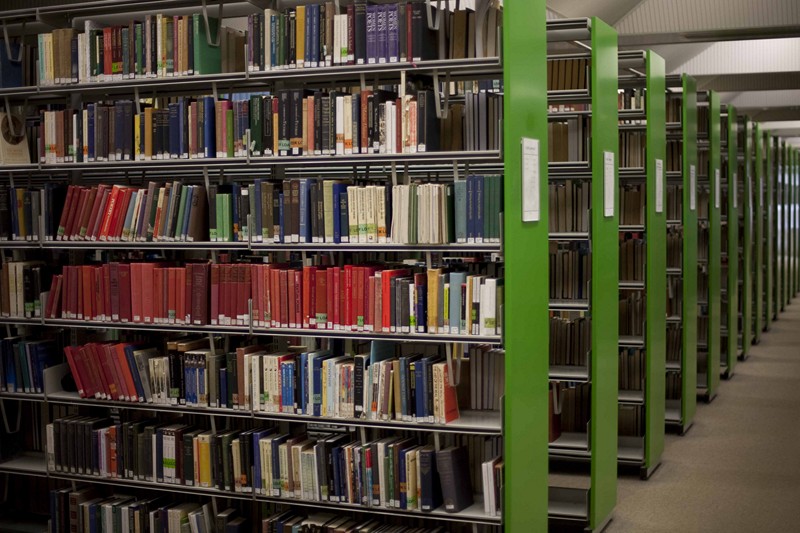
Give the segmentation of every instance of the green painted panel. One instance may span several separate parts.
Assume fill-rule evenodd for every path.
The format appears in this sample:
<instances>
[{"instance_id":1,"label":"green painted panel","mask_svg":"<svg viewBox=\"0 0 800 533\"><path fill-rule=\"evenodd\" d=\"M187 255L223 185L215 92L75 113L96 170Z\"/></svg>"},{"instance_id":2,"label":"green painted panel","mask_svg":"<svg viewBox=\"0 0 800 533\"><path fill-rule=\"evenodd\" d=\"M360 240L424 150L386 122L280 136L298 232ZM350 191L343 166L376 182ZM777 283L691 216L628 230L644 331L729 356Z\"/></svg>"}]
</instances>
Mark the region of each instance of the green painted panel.
<instances>
[{"instance_id":1,"label":"green painted panel","mask_svg":"<svg viewBox=\"0 0 800 533\"><path fill-rule=\"evenodd\" d=\"M720 349L720 308L721 268L720 258L721 248L721 180L720 129L721 125L720 116L720 101L719 94L712 91L709 95L709 162L708 175L710 191L709 198L709 226L708 275L708 352L706 372L709 398L716 394L719 385Z\"/></svg>"},{"instance_id":2,"label":"green painted panel","mask_svg":"<svg viewBox=\"0 0 800 533\"><path fill-rule=\"evenodd\" d=\"M727 170L728 190L727 204L728 212L728 279L727 285L728 309L727 323L728 333L728 348L727 353L722 355L726 360L729 375L733 375L737 359L738 343L737 339L739 334L738 325L739 293L738 285L739 273L738 251L739 243L738 216L741 199L738 194L738 188L739 180L737 156L738 152L738 119L734 106L728 106L728 119L727 123L728 133L728 166Z\"/></svg>"},{"instance_id":3,"label":"green painted panel","mask_svg":"<svg viewBox=\"0 0 800 533\"><path fill-rule=\"evenodd\" d=\"M531 350L531 346L547 346L549 342L548 206L546 201L540 202L540 222L522 222L521 139L525 137L539 140L539 198L547 199L547 157L548 149L546 83L546 8L544 0L527 0L523 2L507 2L503 11L503 49L505 104L504 126L505 198L504 217L505 283L510 288L505 295L506 392L504 406L505 457L506 465L504 499L504 522L507 531L546 531L548 521L548 386L549 361L546 354Z\"/></svg>"},{"instance_id":4,"label":"green painted panel","mask_svg":"<svg viewBox=\"0 0 800 533\"><path fill-rule=\"evenodd\" d=\"M753 281L753 261L754 201L754 197L753 141L752 129L754 124L745 116L743 120L744 158L744 182L742 202L743 208L743 249L742 253L743 257L742 287L739 292L742 303L742 352L744 357L749 354L753 338L753 291L752 287Z\"/></svg>"},{"instance_id":5,"label":"green painted panel","mask_svg":"<svg viewBox=\"0 0 800 533\"><path fill-rule=\"evenodd\" d=\"M647 121L646 140L647 170L646 213L646 310L645 339L646 343L645 430L645 468L651 468L659 463L664 446L665 414L665 391L666 323L666 227L666 137L665 133L666 103L665 98L649 98L650 95L665 94L665 64L663 58L651 51L647 51L647 88L646 111ZM660 190L657 194L656 171L656 160L660 160L662 170ZM662 200L662 210L656 211L656 197L659 193Z\"/></svg>"},{"instance_id":6,"label":"green painted panel","mask_svg":"<svg viewBox=\"0 0 800 533\"><path fill-rule=\"evenodd\" d=\"M764 324L764 249L763 244L765 236L764 231L764 162L765 158L764 149L764 140L760 124L756 124L754 129L755 157L754 208L755 225L754 240L754 254L755 260L753 276L755 281L754 286L754 322L753 343L759 343Z\"/></svg>"},{"instance_id":7,"label":"green painted panel","mask_svg":"<svg viewBox=\"0 0 800 533\"><path fill-rule=\"evenodd\" d=\"M762 186L764 190L764 201L762 209L763 237L763 274L764 278L763 293L764 301L763 314L763 326L765 332L770 329L773 316L774 291L774 263L773 246L774 234L773 221L774 215L773 211L774 169L773 165L774 153L772 137L768 132L764 131L762 140L764 147L764 170L762 176Z\"/></svg>"},{"instance_id":8,"label":"green painted panel","mask_svg":"<svg viewBox=\"0 0 800 533\"><path fill-rule=\"evenodd\" d=\"M683 203L682 215L683 235L683 288L682 347L681 361L682 375L682 399L681 403L683 428L688 427L692 423L696 408L697 370L697 248L697 100L696 81L690 76L683 74L682 131L683 140L682 151Z\"/></svg>"},{"instance_id":9,"label":"green painted panel","mask_svg":"<svg viewBox=\"0 0 800 533\"><path fill-rule=\"evenodd\" d=\"M618 212L619 200L618 177L618 117L617 100L618 80L617 33L599 18L591 18L592 34L591 42L593 58L591 72L592 114L592 130L603 134L593 135L591 144L592 188L591 237L592 241L592 282L591 305L592 322L591 393L591 441L592 459L591 466L592 488L590 494L590 529L596 528L608 518L615 507L617 491L618 345L618 253L602 253L618 248ZM611 187L614 195L613 216L605 216L604 186ZM604 184L605 156L612 153L614 170L613 183Z\"/></svg>"}]
</instances>

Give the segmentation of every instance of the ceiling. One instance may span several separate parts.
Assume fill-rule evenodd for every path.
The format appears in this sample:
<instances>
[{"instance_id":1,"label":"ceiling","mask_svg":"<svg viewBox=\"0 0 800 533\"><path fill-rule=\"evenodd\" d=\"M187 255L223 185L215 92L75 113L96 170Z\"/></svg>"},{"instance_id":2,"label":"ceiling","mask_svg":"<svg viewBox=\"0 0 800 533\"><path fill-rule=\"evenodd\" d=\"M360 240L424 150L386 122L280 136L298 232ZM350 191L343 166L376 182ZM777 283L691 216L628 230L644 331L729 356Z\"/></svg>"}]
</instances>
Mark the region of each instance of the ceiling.
<instances>
[{"instance_id":1,"label":"ceiling","mask_svg":"<svg viewBox=\"0 0 800 533\"><path fill-rule=\"evenodd\" d=\"M800 143L800 1L796 0L582 0L548 0L548 18L597 16L616 28L621 49L652 49L664 58L668 74L688 73L697 78L699 89L720 91L722 101L736 106L738 110L763 123L767 129Z\"/></svg>"}]
</instances>

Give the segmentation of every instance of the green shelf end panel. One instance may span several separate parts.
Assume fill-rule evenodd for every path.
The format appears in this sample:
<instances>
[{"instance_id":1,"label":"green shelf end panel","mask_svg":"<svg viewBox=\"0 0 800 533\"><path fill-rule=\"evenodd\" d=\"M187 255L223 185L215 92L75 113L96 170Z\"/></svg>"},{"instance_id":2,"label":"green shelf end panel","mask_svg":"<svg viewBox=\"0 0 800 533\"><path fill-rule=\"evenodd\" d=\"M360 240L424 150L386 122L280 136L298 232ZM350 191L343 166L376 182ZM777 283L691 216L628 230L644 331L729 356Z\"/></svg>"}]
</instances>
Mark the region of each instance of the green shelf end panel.
<instances>
[{"instance_id":1,"label":"green shelf end panel","mask_svg":"<svg viewBox=\"0 0 800 533\"><path fill-rule=\"evenodd\" d=\"M764 154L762 180L763 193L762 216L763 239L761 243L763 247L762 267L763 283L763 325L764 331L768 331L771 326L773 315L773 285L774 281L773 272L773 241L774 237L773 228L773 190L774 170L773 166L774 154L772 138L768 131L763 131L761 140L764 148Z\"/></svg>"},{"instance_id":2,"label":"green shelf end panel","mask_svg":"<svg viewBox=\"0 0 800 533\"><path fill-rule=\"evenodd\" d=\"M780 238L781 248L780 252L781 286L780 302L781 300L780 310L784 311L790 300L789 266L790 262L789 227L788 220L789 212L789 185L790 165L789 161L790 151L788 143L783 139L781 142L781 156L782 160L780 178L781 195Z\"/></svg>"},{"instance_id":3,"label":"green shelf end panel","mask_svg":"<svg viewBox=\"0 0 800 533\"><path fill-rule=\"evenodd\" d=\"M617 500L618 387L618 291L619 283L618 252L619 203L618 166L618 52L616 31L597 17L591 19L591 42L593 58L591 72L592 130L603 134L593 136L591 144L592 187L591 237L592 241L591 326L591 432L590 441L592 454L589 528L593 530L601 526L611 516Z\"/></svg>"},{"instance_id":4,"label":"green shelf end panel","mask_svg":"<svg viewBox=\"0 0 800 533\"><path fill-rule=\"evenodd\" d=\"M775 136L773 141L775 153L773 166L774 170L773 183L774 188L773 195L774 214L773 221L773 250L775 259L773 268L774 282L773 297L774 295L773 314L775 320L779 313L784 310L784 285L785 275L784 268L785 248L783 242L785 231L783 224L785 211L783 203L784 196L785 148L785 142L779 137Z\"/></svg>"},{"instance_id":5,"label":"green shelf end panel","mask_svg":"<svg viewBox=\"0 0 800 533\"><path fill-rule=\"evenodd\" d=\"M743 182L743 194L741 199L743 212L742 223L743 228L742 235L742 271L741 275L742 283L739 294L741 300L742 358L748 357L753 340L753 267L754 197L755 179L753 164L753 124L748 117L743 117L742 123L743 143L741 149L744 153Z\"/></svg>"},{"instance_id":6,"label":"green shelf end panel","mask_svg":"<svg viewBox=\"0 0 800 533\"><path fill-rule=\"evenodd\" d=\"M546 353L535 347L549 345L549 313L548 209L546 201L539 201L539 220L523 221L523 201L547 199L547 157L548 151L546 81L546 5L544 0L528 0L524 2L508 2L503 9L503 50L505 103L504 128L505 198L504 218L505 282L510 289L505 295L504 336L506 355L506 391L504 405L504 456L506 466L504 497L504 523L507 531L546 531L548 522L548 382L549 361ZM538 141L538 157L529 142L525 145L530 154L526 159L534 164L523 181L523 138ZM529 194L521 194L526 185L530 185Z\"/></svg>"},{"instance_id":7,"label":"green shelf end panel","mask_svg":"<svg viewBox=\"0 0 800 533\"><path fill-rule=\"evenodd\" d=\"M733 375L738 357L738 346L739 324L738 316L739 304L739 292L738 288L739 270L738 252L739 246L739 232L738 227L740 198L738 189L739 185L738 159L738 119L735 107L728 105L727 110L727 161L727 181L728 185L727 206L728 269L727 284L727 317L723 317L727 325L728 334L727 353L720 355L726 359L728 376Z\"/></svg>"},{"instance_id":8,"label":"green shelf end panel","mask_svg":"<svg viewBox=\"0 0 800 533\"><path fill-rule=\"evenodd\" d=\"M764 325L764 261L763 247L764 235L763 213L764 205L764 141L760 124L756 123L753 129L753 133L755 149L754 202L754 244L753 249L754 259L754 315L753 344L759 344Z\"/></svg>"},{"instance_id":9,"label":"green shelf end panel","mask_svg":"<svg viewBox=\"0 0 800 533\"><path fill-rule=\"evenodd\" d=\"M682 215L683 237L683 281L682 285L683 299L681 366L681 420L683 428L687 428L691 425L696 409L697 375L697 254L698 247L697 228L698 223L697 210L697 99L696 80L685 73L682 77L682 155L681 164L683 184L683 204Z\"/></svg>"},{"instance_id":10,"label":"green shelf end panel","mask_svg":"<svg viewBox=\"0 0 800 533\"><path fill-rule=\"evenodd\" d=\"M665 418L666 328L666 240L666 134L665 130L666 110L666 99L647 97L645 102L647 119L646 142L647 165L646 216L645 224L647 241L645 271L647 292L646 297L645 352L645 429L644 468L649 471L659 464L664 447ZM647 80L646 95L665 94L665 63L663 58L651 51L647 51Z\"/></svg>"},{"instance_id":11,"label":"green shelf end panel","mask_svg":"<svg viewBox=\"0 0 800 533\"><path fill-rule=\"evenodd\" d=\"M792 166L790 182L791 194L790 214L791 250L792 266L791 270L792 284L791 296L795 298L800 288L800 151L793 147L791 158Z\"/></svg>"},{"instance_id":12,"label":"green shelf end panel","mask_svg":"<svg viewBox=\"0 0 800 533\"><path fill-rule=\"evenodd\" d=\"M720 375L720 332L721 320L720 316L721 278L721 179L721 158L720 154L721 138L720 98L718 93L711 91L708 98L709 112L709 159L708 163L709 199L708 213L709 217L708 269L708 300L706 384L708 397L712 399L718 390Z\"/></svg>"}]
</instances>

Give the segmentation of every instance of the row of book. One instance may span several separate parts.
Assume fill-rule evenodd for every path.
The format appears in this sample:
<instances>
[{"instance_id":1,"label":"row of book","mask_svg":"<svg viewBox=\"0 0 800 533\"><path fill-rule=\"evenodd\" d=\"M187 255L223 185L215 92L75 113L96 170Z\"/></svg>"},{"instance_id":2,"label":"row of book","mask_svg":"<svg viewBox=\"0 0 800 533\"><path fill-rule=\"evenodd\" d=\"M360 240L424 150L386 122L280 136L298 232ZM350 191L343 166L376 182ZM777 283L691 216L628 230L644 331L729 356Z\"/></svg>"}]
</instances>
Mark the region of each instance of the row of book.
<instances>
[{"instance_id":1,"label":"row of book","mask_svg":"<svg viewBox=\"0 0 800 533\"><path fill-rule=\"evenodd\" d=\"M590 77L589 71L590 65L590 60L586 59L560 59L554 58L547 61L547 83L548 91L554 91L587 90Z\"/></svg>"},{"instance_id":2,"label":"row of book","mask_svg":"<svg viewBox=\"0 0 800 533\"><path fill-rule=\"evenodd\" d=\"M619 168L644 168L646 165L645 151L646 147L646 131L621 131L619 138Z\"/></svg>"},{"instance_id":3,"label":"row of book","mask_svg":"<svg viewBox=\"0 0 800 533\"><path fill-rule=\"evenodd\" d=\"M122 323L251 326L259 328L319 329L392 333L428 333L462 335L498 335L502 330L503 280L479 273L495 266L488 264L472 272L441 269L401 268L378 264L294 268L286 264L224 264L190 263L183 266L172 266L168 263L110 263L95 265L63 266L61 274L54 275L45 302L44 317L111 323Z\"/></svg>"},{"instance_id":4,"label":"row of book","mask_svg":"<svg viewBox=\"0 0 800 533\"><path fill-rule=\"evenodd\" d=\"M578 117L548 122L548 162L578 162L587 161L589 152L591 129L590 123L585 117L579 116Z\"/></svg>"},{"instance_id":5,"label":"row of book","mask_svg":"<svg viewBox=\"0 0 800 533\"><path fill-rule=\"evenodd\" d=\"M587 433L589 421L591 417L591 383L556 382L550 385L553 389L553 394L557 401L554 407L557 418L557 433Z\"/></svg>"},{"instance_id":6,"label":"row of book","mask_svg":"<svg viewBox=\"0 0 800 533\"><path fill-rule=\"evenodd\" d=\"M667 172L680 171L682 170L682 140L667 138L666 163L666 168Z\"/></svg>"},{"instance_id":7,"label":"row of book","mask_svg":"<svg viewBox=\"0 0 800 533\"><path fill-rule=\"evenodd\" d=\"M683 249L683 238L682 231L678 228L668 228L666 244L667 244L667 268L682 268Z\"/></svg>"},{"instance_id":8,"label":"row of book","mask_svg":"<svg viewBox=\"0 0 800 533\"><path fill-rule=\"evenodd\" d=\"M10 261L0 264L0 316L7 317L30 318L36 318L44 316L42 295L48 282L51 278L50 268L41 261L32 260L30 261Z\"/></svg>"},{"instance_id":9,"label":"row of book","mask_svg":"<svg viewBox=\"0 0 800 533\"><path fill-rule=\"evenodd\" d=\"M619 379L618 386L620 391L643 391L646 371L645 364L645 353L644 349L636 348L621 348L619 351Z\"/></svg>"},{"instance_id":10,"label":"row of book","mask_svg":"<svg viewBox=\"0 0 800 533\"><path fill-rule=\"evenodd\" d=\"M326 350L307 350L302 347L273 352L260 345L242 346L228 353L209 349L207 339L180 342L165 355L156 348L125 342L90 343L63 349L80 397L117 401L218 408L342 419L395 420L408 422L445 424L459 419L460 405L479 410L499 410L504 384L502 354L483 348L470 352L469 365L451 367L443 355L425 350L399 350L391 343L374 341L368 352L352 355Z\"/></svg>"},{"instance_id":11,"label":"row of book","mask_svg":"<svg viewBox=\"0 0 800 533\"><path fill-rule=\"evenodd\" d=\"M634 405L620 404L618 410L618 435L621 437L644 437L646 425L645 420L644 411L641 405Z\"/></svg>"},{"instance_id":12,"label":"row of book","mask_svg":"<svg viewBox=\"0 0 800 533\"><path fill-rule=\"evenodd\" d=\"M44 369L55 364L57 360L57 348L55 342L48 340L32 340L21 337L9 337L0 340L0 392L25 393L42 393L44 388Z\"/></svg>"},{"instance_id":13,"label":"row of book","mask_svg":"<svg viewBox=\"0 0 800 533\"><path fill-rule=\"evenodd\" d=\"M550 316L550 338L549 357L550 365L565 366L587 366L590 352L591 352L591 316L571 316L573 313L562 313L567 316Z\"/></svg>"},{"instance_id":14,"label":"row of book","mask_svg":"<svg viewBox=\"0 0 800 533\"><path fill-rule=\"evenodd\" d=\"M667 324L666 347L666 361L680 363L682 350L681 348L682 344L682 329L680 324ZM680 393L677 397L680 398Z\"/></svg>"},{"instance_id":15,"label":"row of book","mask_svg":"<svg viewBox=\"0 0 800 533\"><path fill-rule=\"evenodd\" d=\"M646 103L646 91L641 88L618 89L618 110L644 110ZM641 123L639 118L632 121L621 121L621 123Z\"/></svg>"},{"instance_id":16,"label":"row of book","mask_svg":"<svg viewBox=\"0 0 800 533\"><path fill-rule=\"evenodd\" d=\"M549 204L548 202L549 232L588 232L590 227L591 199L591 184L583 180L566 179L557 183L548 184Z\"/></svg>"},{"instance_id":17,"label":"row of book","mask_svg":"<svg viewBox=\"0 0 800 533\"><path fill-rule=\"evenodd\" d=\"M592 275L591 258L591 249L588 242L569 242L563 243L551 242L549 248L549 256L550 298L557 300L584 300L589 298L589 292Z\"/></svg>"},{"instance_id":18,"label":"row of book","mask_svg":"<svg viewBox=\"0 0 800 533\"><path fill-rule=\"evenodd\" d=\"M627 238L620 236L619 257L619 277L620 281L645 281L645 265L646 243L644 239L640 238L634 234L634 236Z\"/></svg>"},{"instance_id":19,"label":"row of book","mask_svg":"<svg viewBox=\"0 0 800 533\"><path fill-rule=\"evenodd\" d=\"M373 5L364 0L357 0L345 7L332 2L312 3L281 10L268 9L248 16L244 31L235 28L236 24L224 25L220 19L198 13L183 15L154 14L119 25L109 26L94 20L85 20L82 33L70 28L39 34L35 46L26 46L25 61L2 63L9 71L4 87L105 82L127 79L155 78L250 71L409 62L436 59L459 59L496 56L502 5L488 0L480 0L471 8L433 10L434 20L444 17L438 32L429 28L425 4L418 1ZM19 42L12 42L12 56L19 57Z\"/></svg>"},{"instance_id":20,"label":"row of book","mask_svg":"<svg viewBox=\"0 0 800 533\"><path fill-rule=\"evenodd\" d=\"M482 478L482 463L500 456L500 439L489 437L455 437L453 445L438 449L414 437L391 436L363 442L348 433L327 433L317 432L283 433L276 427L216 431L181 423L160 422L155 419L118 423L110 419L76 415L57 419L46 427L48 471L116 479L124 479L216 489L220 491L252 494L311 502L333 502L371 507L429 512L440 508L449 513L457 513L474 504L473 487L481 488L484 483L494 484L496 477Z\"/></svg>"},{"instance_id":21,"label":"row of book","mask_svg":"<svg viewBox=\"0 0 800 533\"><path fill-rule=\"evenodd\" d=\"M153 181L145 188L101 184L94 186L69 185L66 193L53 187L41 191L24 189L0 190L0 239L39 240L39 208L44 212L44 240L148 242L214 242L414 244L481 243L500 242L500 214L503 209L503 175L478 176L469 174L465 179L448 184L371 185L360 186L337 180L288 179L278 182L256 179L254 183L211 186L208 192L202 185L186 185L177 180L160 185ZM3 198L10 199L9 209L5 209Z\"/></svg>"},{"instance_id":22,"label":"row of book","mask_svg":"<svg viewBox=\"0 0 800 533\"><path fill-rule=\"evenodd\" d=\"M674 221L682 221L682 205L683 207L682 194L683 188L679 185L667 185L666 208L667 220Z\"/></svg>"},{"instance_id":23,"label":"row of book","mask_svg":"<svg viewBox=\"0 0 800 533\"><path fill-rule=\"evenodd\" d=\"M667 316L672 317L682 317L683 306L682 283L682 278L677 276L668 276L667 281Z\"/></svg>"},{"instance_id":24,"label":"row of book","mask_svg":"<svg viewBox=\"0 0 800 533\"><path fill-rule=\"evenodd\" d=\"M221 509L217 514L213 503L180 502L161 496L134 496L122 494L103 495L95 486L79 486L51 490L50 495L50 533L121 533L181 533L185 531L192 533L250 533L252 529L247 516L241 516L236 508Z\"/></svg>"},{"instance_id":25,"label":"row of book","mask_svg":"<svg viewBox=\"0 0 800 533\"><path fill-rule=\"evenodd\" d=\"M621 294L619 300L619 334L623 336L643 337L644 333L646 311L645 306L646 298L643 291L626 291Z\"/></svg>"},{"instance_id":26,"label":"row of book","mask_svg":"<svg viewBox=\"0 0 800 533\"><path fill-rule=\"evenodd\" d=\"M622 226L627 225L644 225L646 205L646 189L641 185L628 185L620 188L619 224Z\"/></svg>"}]
</instances>

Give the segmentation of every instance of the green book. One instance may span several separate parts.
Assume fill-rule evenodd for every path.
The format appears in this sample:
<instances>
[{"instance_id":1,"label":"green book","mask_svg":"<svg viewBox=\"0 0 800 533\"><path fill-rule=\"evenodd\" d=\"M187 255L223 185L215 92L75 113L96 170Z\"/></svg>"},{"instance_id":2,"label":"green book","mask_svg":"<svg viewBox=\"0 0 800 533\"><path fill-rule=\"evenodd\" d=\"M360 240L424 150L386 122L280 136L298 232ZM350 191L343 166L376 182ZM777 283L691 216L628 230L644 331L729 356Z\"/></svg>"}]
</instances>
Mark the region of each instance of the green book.
<instances>
[{"instance_id":1,"label":"green book","mask_svg":"<svg viewBox=\"0 0 800 533\"><path fill-rule=\"evenodd\" d=\"M234 128L234 114L232 109L228 109L226 112L226 135L227 139L226 143L227 149L227 158L234 158L234 147L235 143Z\"/></svg>"},{"instance_id":2,"label":"green book","mask_svg":"<svg viewBox=\"0 0 800 533\"><path fill-rule=\"evenodd\" d=\"M223 204L224 193L217 193L215 200L215 206L216 218L215 223L216 227L214 232L215 240L220 242L224 240L224 228L223 217L224 213Z\"/></svg>"},{"instance_id":3,"label":"green book","mask_svg":"<svg viewBox=\"0 0 800 533\"><path fill-rule=\"evenodd\" d=\"M162 24L166 24L166 41L165 45L166 49L166 74L169 76L174 74L174 31L176 31L172 17L162 17Z\"/></svg>"},{"instance_id":4,"label":"green book","mask_svg":"<svg viewBox=\"0 0 800 533\"><path fill-rule=\"evenodd\" d=\"M135 41L135 67L134 71L137 77L143 76L144 72L143 42L142 27L142 23L135 23L135 33L134 37Z\"/></svg>"},{"instance_id":5,"label":"green book","mask_svg":"<svg viewBox=\"0 0 800 533\"><path fill-rule=\"evenodd\" d=\"M158 200L160 188L156 188L152 198L148 198L148 202L151 202L150 215L149 221L147 222L146 239L148 242L152 242L154 239L154 230Z\"/></svg>"},{"instance_id":6,"label":"green book","mask_svg":"<svg viewBox=\"0 0 800 533\"><path fill-rule=\"evenodd\" d=\"M246 225L247 229L247 233L246 238L250 235L255 235L255 229L258 225L255 218L256 216L256 202L261 200L256 198L255 187L254 183L247 186L248 190L249 208L250 220L245 220Z\"/></svg>"},{"instance_id":7,"label":"green book","mask_svg":"<svg viewBox=\"0 0 800 533\"><path fill-rule=\"evenodd\" d=\"M208 192L208 200L211 211L209 214L209 240L214 243L217 239L218 217L218 196L216 190L216 186L210 185Z\"/></svg>"},{"instance_id":8,"label":"green book","mask_svg":"<svg viewBox=\"0 0 800 533\"><path fill-rule=\"evenodd\" d=\"M218 196L221 196L221 226L218 225L218 232L220 226L222 229L222 235L220 240L223 242L232 242L232 232L231 209L231 193L226 193Z\"/></svg>"},{"instance_id":9,"label":"green book","mask_svg":"<svg viewBox=\"0 0 800 533\"><path fill-rule=\"evenodd\" d=\"M213 44L217 42L218 38L220 23L219 19L208 16L208 21L210 33L210 39L207 38L205 23L202 14L196 13L192 15L192 25L193 29L192 33L194 62L194 74L215 74L221 72L221 46L213 46L208 43L209 39Z\"/></svg>"},{"instance_id":10,"label":"green book","mask_svg":"<svg viewBox=\"0 0 800 533\"><path fill-rule=\"evenodd\" d=\"M121 73L125 78L131 71L130 59L129 40L129 28L125 27L121 29L122 51Z\"/></svg>"},{"instance_id":11,"label":"green book","mask_svg":"<svg viewBox=\"0 0 800 533\"><path fill-rule=\"evenodd\" d=\"M176 241L181 240L182 228L186 206L186 200L188 189L188 185L181 185L180 201L176 221L174 225L174 237Z\"/></svg>"},{"instance_id":12,"label":"green book","mask_svg":"<svg viewBox=\"0 0 800 533\"><path fill-rule=\"evenodd\" d=\"M263 147L262 144L262 98L258 95L252 95L250 99L249 113L250 117L250 137L253 148L252 155L257 156L261 156ZM246 146L246 150L250 150L250 146Z\"/></svg>"}]
</instances>

